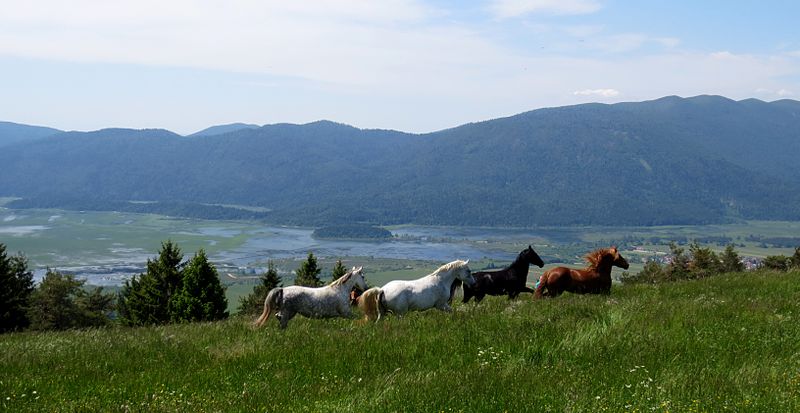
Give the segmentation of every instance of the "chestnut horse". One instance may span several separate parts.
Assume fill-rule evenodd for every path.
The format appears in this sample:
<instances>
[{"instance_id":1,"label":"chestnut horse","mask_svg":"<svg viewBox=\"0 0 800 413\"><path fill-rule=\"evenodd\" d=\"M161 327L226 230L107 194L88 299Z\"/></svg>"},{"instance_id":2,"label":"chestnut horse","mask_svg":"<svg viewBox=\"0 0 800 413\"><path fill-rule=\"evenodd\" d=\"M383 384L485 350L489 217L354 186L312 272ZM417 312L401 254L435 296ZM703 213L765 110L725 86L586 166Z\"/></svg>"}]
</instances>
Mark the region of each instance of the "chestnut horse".
<instances>
[{"instance_id":1,"label":"chestnut horse","mask_svg":"<svg viewBox=\"0 0 800 413\"><path fill-rule=\"evenodd\" d=\"M609 248L599 249L588 254L584 258L590 265L584 269L572 269L564 267L555 267L545 272L536 284L534 300L544 296L557 297L565 291L581 294L609 294L612 285L611 275L612 265L625 269L629 268L628 262L621 256L616 247L613 246Z\"/></svg>"}]
</instances>

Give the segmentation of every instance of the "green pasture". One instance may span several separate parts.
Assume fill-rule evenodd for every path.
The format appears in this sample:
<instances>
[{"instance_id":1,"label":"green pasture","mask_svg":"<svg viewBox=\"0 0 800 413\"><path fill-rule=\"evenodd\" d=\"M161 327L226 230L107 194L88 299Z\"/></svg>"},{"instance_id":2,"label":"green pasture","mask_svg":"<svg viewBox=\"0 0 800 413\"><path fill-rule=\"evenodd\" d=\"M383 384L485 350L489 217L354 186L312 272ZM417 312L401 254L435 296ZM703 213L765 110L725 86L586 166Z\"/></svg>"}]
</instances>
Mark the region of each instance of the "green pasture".
<instances>
[{"instance_id":1,"label":"green pasture","mask_svg":"<svg viewBox=\"0 0 800 413\"><path fill-rule=\"evenodd\" d=\"M492 296L479 305L456 305L454 313L429 311L367 324L352 319L310 320L298 317L282 332L273 319L261 330L252 329L249 319L234 318L225 322L61 332L3 334L0 338L0 410L12 412L120 411L125 412L389 412L402 411L451 412L545 411L552 412L787 412L800 410L800 274L747 273L654 286L614 286L610 296L579 296L567 294L554 300L532 301L527 294L514 301Z\"/></svg>"},{"instance_id":2,"label":"green pasture","mask_svg":"<svg viewBox=\"0 0 800 413\"><path fill-rule=\"evenodd\" d=\"M189 255L202 247L212 257L216 254L235 250L264 228L263 224L252 221L219 221L172 218L158 215L109 212L88 212L53 210L12 210L0 208L0 239L11 252L23 251L33 265L57 267L100 264L114 260L143 261L155 254L163 240L172 239ZM667 251L669 242L684 237L690 239L714 236L727 236L733 239L740 254L760 257L779 254L793 254L792 248L765 248L759 243L745 240L750 235L769 237L797 237L800 232L800 222L749 221L722 225L638 227L574 227L529 229L530 237L509 236L506 240L468 240L456 237L442 238L442 242L469 244L491 251L514 253L531 243L547 263L581 264L580 256L594 248L616 244L642 245L649 251ZM413 263L407 275L400 269L388 270L403 278L418 274ZM471 257L473 261L483 258L488 262L487 257ZM629 239L645 239L644 244ZM723 246L711 245L715 249L722 250ZM631 262L637 269L637 259Z\"/></svg>"},{"instance_id":3,"label":"green pasture","mask_svg":"<svg viewBox=\"0 0 800 413\"><path fill-rule=\"evenodd\" d=\"M210 255L235 248L245 242L248 237L243 232L254 224L225 221L209 221L172 218L158 215L108 212L85 212L54 210L16 210L0 209L0 238L11 252L23 251L31 262L58 267L101 263L111 258L128 256L153 256L163 240L172 239L186 252L190 254L202 248ZM220 229L226 231L221 235L216 233Z\"/></svg>"}]
</instances>

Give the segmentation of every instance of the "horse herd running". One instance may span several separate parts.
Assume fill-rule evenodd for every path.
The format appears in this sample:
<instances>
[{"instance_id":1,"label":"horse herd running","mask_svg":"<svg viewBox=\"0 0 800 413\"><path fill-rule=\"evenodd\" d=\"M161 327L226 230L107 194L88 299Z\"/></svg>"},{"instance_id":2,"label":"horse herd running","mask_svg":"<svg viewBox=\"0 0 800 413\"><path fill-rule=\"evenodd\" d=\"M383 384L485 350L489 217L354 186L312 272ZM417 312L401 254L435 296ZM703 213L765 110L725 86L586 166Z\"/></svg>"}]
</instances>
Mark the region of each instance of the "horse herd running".
<instances>
[{"instance_id":1,"label":"horse herd running","mask_svg":"<svg viewBox=\"0 0 800 413\"><path fill-rule=\"evenodd\" d=\"M386 312L401 315L407 312L436 308L443 311L452 311L450 304L457 289L463 285L463 302L467 304L473 297L478 303L487 295L507 295L511 300L523 292L534 293L534 299L559 296L565 291L581 294L609 294L612 282L611 277L612 266L628 269L628 263L614 246L593 251L584 257L590 266L583 269L556 267L546 271L532 289L526 286L530 264L542 268L545 264L532 247L529 246L520 253L512 264L502 270L473 272L468 268L468 261L457 260L441 266L431 274L415 280L394 280L381 287L368 288L363 275L363 267L354 267L343 276L329 285L317 288L294 286L273 288L266 296L263 312L254 324L259 327L265 324L274 312L283 330L297 313L309 318L353 317L352 304L358 306L367 320L379 320Z\"/></svg>"}]
</instances>

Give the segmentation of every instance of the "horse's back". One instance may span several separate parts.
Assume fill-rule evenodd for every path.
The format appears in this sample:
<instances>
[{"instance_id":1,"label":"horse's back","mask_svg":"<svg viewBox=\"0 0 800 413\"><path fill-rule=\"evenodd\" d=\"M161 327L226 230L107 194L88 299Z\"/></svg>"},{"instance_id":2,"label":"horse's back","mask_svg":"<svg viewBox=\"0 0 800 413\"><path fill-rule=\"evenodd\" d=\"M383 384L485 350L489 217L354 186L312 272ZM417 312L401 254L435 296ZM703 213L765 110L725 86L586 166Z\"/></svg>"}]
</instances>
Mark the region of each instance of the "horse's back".
<instances>
[{"instance_id":1,"label":"horse's back","mask_svg":"<svg viewBox=\"0 0 800 413\"><path fill-rule=\"evenodd\" d=\"M316 287L290 286L283 289L283 295L284 307L298 313L310 318L320 318L333 317L339 315L342 298L328 287ZM344 297L345 301L348 298Z\"/></svg>"},{"instance_id":2,"label":"horse's back","mask_svg":"<svg viewBox=\"0 0 800 413\"><path fill-rule=\"evenodd\" d=\"M388 308L393 311L402 313L411 310L418 310L430 308L442 297L446 300L450 297L450 285L438 284L425 277L415 280L395 280L388 283L382 288L385 302Z\"/></svg>"}]
</instances>

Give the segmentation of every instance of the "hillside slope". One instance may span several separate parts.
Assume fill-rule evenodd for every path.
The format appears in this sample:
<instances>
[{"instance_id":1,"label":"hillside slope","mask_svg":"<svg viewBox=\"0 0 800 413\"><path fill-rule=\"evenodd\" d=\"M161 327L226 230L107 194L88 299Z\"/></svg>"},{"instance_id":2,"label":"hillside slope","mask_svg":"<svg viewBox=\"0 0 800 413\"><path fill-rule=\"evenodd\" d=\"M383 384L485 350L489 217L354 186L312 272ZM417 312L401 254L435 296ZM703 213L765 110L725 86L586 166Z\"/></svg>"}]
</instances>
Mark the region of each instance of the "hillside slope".
<instances>
[{"instance_id":1,"label":"hillside slope","mask_svg":"<svg viewBox=\"0 0 800 413\"><path fill-rule=\"evenodd\" d=\"M0 409L13 412L131 411L166 411L395 412L399 411L464 412L532 411L613 412L791 412L800 410L800 325L795 321L800 310L798 273L746 273L654 286L614 286L610 296L565 295L554 300L531 301L528 294L514 301L491 296L478 305L457 305L452 313L439 312L411 313L402 318L387 316L379 324L361 324L353 319L312 320L296 317L283 332L272 318L263 329L253 330L250 319L137 328L0 335Z\"/></svg>"},{"instance_id":2,"label":"hillside slope","mask_svg":"<svg viewBox=\"0 0 800 413\"><path fill-rule=\"evenodd\" d=\"M609 105L591 104L540 110L422 135L380 130L365 130L325 121L302 125L281 124L186 139L165 130L105 130L88 133L70 133L15 146L0 154L8 173L0 176L0 196L25 197L16 206L69 206L83 209L102 208L104 203L132 200L252 205L271 209L265 218L276 223L314 225L345 223L532 226L587 224L632 225L708 223L740 218L761 219L800 219L800 170L791 163L800 156L800 104L793 102L734 101L720 97L704 96L686 99L670 97L648 102Z\"/></svg>"}]
</instances>

